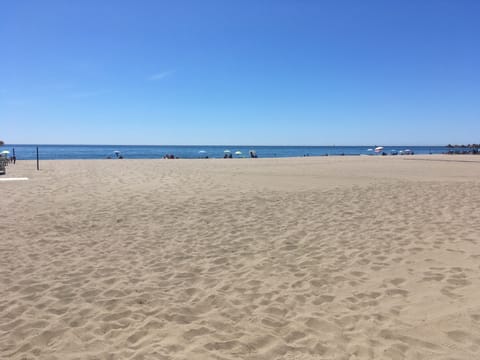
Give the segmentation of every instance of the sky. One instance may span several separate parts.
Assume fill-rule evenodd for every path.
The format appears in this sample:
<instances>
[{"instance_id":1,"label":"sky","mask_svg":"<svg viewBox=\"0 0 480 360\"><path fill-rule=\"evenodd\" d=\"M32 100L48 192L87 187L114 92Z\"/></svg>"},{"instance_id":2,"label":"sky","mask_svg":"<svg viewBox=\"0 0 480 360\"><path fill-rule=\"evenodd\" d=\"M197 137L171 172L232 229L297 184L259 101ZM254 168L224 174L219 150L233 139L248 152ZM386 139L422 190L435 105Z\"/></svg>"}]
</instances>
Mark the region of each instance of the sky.
<instances>
[{"instance_id":1,"label":"sky","mask_svg":"<svg viewBox=\"0 0 480 360\"><path fill-rule=\"evenodd\" d=\"M434 145L480 143L480 1L474 0L193 0L101 0L41 0L5 0L0 3L0 139L11 144L36 144L241 145Z\"/></svg>"}]
</instances>

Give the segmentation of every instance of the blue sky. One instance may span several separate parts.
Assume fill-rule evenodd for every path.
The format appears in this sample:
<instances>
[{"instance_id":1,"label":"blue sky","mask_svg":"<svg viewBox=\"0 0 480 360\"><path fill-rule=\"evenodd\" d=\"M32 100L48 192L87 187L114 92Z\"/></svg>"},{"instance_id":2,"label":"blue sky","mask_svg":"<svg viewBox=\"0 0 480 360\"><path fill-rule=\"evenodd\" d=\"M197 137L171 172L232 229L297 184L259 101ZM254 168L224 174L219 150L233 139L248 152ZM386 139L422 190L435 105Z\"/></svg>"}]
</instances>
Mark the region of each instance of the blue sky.
<instances>
[{"instance_id":1,"label":"blue sky","mask_svg":"<svg viewBox=\"0 0 480 360\"><path fill-rule=\"evenodd\" d=\"M480 0L355 0L197 1L45 0L41 1L7 0L0 2L0 139L8 143L58 144L206 144L297 145L424 144L433 145L480 142Z\"/></svg>"}]
</instances>

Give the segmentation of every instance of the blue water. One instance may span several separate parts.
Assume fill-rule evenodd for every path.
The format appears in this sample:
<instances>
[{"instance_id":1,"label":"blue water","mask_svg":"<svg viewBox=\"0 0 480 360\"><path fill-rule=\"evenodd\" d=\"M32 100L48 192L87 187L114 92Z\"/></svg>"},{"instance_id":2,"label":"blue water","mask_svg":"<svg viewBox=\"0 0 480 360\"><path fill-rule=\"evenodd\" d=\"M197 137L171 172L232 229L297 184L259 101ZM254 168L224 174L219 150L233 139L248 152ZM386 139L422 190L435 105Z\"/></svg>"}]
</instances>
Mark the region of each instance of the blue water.
<instances>
[{"instance_id":1,"label":"blue water","mask_svg":"<svg viewBox=\"0 0 480 360\"><path fill-rule=\"evenodd\" d=\"M213 146L166 146L96 145L38 145L40 159L50 160L55 159L103 159L109 157L116 158L115 151L119 151L122 156L127 159L158 159L167 154L171 154L179 158L214 158L224 158L224 150L230 150L233 157L249 157L249 150L255 150L259 158L290 157L317 156L364 155L375 154L370 149L374 149L376 145L354 146L241 146L235 145ZM384 146L384 152L390 155L391 150L402 150L409 149L416 154L439 154L447 152L448 148L441 146ZM10 145L0 146L0 152L7 149L12 154L14 148L17 160L29 160L36 159L36 145ZM235 155L238 150L243 155Z\"/></svg>"}]
</instances>

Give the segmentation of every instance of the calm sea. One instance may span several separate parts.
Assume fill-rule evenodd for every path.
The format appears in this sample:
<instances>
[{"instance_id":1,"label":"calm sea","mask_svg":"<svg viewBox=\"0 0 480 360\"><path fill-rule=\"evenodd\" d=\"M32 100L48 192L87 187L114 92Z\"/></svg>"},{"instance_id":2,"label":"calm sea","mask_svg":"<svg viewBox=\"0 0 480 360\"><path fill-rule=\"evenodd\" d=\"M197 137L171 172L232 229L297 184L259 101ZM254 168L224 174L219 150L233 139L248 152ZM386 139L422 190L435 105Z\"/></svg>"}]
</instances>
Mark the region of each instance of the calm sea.
<instances>
[{"instance_id":1,"label":"calm sea","mask_svg":"<svg viewBox=\"0 0 480 360\"><path fill-rule=\"evenodd\" d=\"M354 156L376 154L372 150L376 146L265 146L244 146L234 145L212 146L151 146L113 145L38 145L40 158L45 160L60 159L104 159L110 157L115 158L117 152L127 159L157 159L169 154L179 158L186 158L190 159L197 158L223 158L226 151L234 157L249 157L250 150L255 150L259 158L290 157L317 156L336 156L347 155ZM383 151L389 155L394 151L410 150L417 154L440 154L448 151L447 147L439 146L385 146ZM14 149L18 160L31 160L36 158L36 145L11 145L0 146L0 152L6 150L12 155Z\"/></svg>"}]
</instances>

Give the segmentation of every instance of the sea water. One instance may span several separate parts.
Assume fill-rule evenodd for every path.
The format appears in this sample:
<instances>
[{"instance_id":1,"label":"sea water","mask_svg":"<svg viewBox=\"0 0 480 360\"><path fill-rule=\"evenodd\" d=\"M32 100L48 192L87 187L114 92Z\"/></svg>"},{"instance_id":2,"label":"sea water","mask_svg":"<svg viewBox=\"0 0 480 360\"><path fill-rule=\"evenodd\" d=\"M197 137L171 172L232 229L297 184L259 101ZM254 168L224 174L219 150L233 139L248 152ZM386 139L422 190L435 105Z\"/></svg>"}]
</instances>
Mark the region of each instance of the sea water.
<instances>
[{"instance_id":1,"label":"sea water","mask_svg":"<svg viewBox=\"0 0 480 360\"><path fill-rule=\"evenodd\" d=\"M13 155L13 150L18 160L29 160L36 159L36 149L38 145L39 157L44 160L65 159L97 159L116 158L118 154L127 159L155 159L162 158L166 155L173 155L178 158L194 159L199 158L222 158L227 154L232 154L233 158L250 157L250 151L254 150L259 158L322 156L341 156L380 155L374 152L375 145L355 146L256 146L234 145L197 145L193 146L161 145L148 146L144 145L41 145L7 144L0 147L0 152L6 150L10 152L9 156ZM442 146L384 146L383 152L389 155L394 151L403 151L409 149L415 154L439 154L447 152L449 148Z\"/></svg>"}]
</instances>

